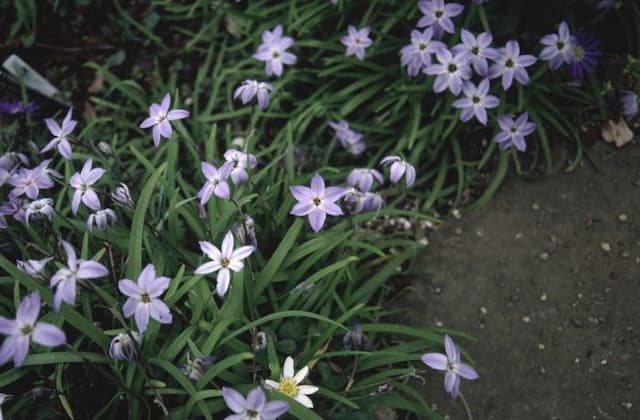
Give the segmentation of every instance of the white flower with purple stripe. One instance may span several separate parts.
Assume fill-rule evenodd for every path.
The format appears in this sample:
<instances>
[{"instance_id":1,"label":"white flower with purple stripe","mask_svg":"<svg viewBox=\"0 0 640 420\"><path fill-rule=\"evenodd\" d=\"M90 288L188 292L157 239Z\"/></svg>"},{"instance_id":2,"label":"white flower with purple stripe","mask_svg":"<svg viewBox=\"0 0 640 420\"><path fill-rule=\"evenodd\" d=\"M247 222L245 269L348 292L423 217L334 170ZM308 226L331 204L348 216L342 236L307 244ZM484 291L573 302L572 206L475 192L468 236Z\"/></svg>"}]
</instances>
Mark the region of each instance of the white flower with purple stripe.
<instances>
[{"instance_id":1,"label":"white flower with purple stripe","mask_svg":"<svg viewBox=\"0 0 640 420\"><path fill-rule=\"evenodd\" d=\"M28 203L24 209L24 222L27 227L32 216L37 216L41 215L45 217L50 221L52 221L55 211L53 207L54 201L50 198L42 198Z\"/></svg>"},{"instance_id":2,"label":"white flower with purple stripe","mask_svg":"<svg viewBox=\"0 0 640 420\"><path fill-rule=\"evenodd\" d=\"M487 59L495 59L498 55L498 51L488 46L492 43L492 34L488 32L481 33L476 37L469 31L465 29L461 29L461 35L462 43L455 46L451 49L454 55L460 52L465 52L470 55L473 68L480 76L485 77L488 75L489 68Z\"/></svg>"},{"instance_id":3,"label":"white flower with purple stripe","mask_svg":"<svg viewBox=\"0 0 640 420\"><path fill-rule=\"evenodd\" d=\"M24 297L19 306L14 320L8 319L4 317L0 317L0 333L7 336L0 348L0 367L12 359L16 368L22 366L27 355L31 339L41 345L48 347L56 347L66 344L66 337L64 332L58 327L52 324L43 322L37 322L40 311L41 301L38 290Z\"/></svg>"},{"instance_id":4,"label":"white flower with purple stripe","mask_svg":"<svg viewBox=\"0 0 640 420\"><path fill-rule=\"evenodd\" d=\"M517 41L512 40L507 42L506 46L498 51L498 56L494 59L496 63L490 66L489 73L490 79L502 77L502 85L505 91L511 87L514 77L520 84L527 85L529 82L529 76L525 68L532 65L537 61L536 57L529 55L520 55L520 48Z\"/></svg>"},{"instance_id":5,"label":"white flower with purple stripe","mask_svg":"<svg viewBox=\"0 0 640 420\"><path fill-rule=\"evenodd\" d=\"M60 268L50 279L50 287L56 287L53 303L54 311L59 311L62 301L71 305L75 305L76 293L76 286L77 280L85 280L94 279L107 276L109 272L106 267L99 263L94 261L86 261L81 259L77 259L75 251L72 245L64 240L59 241L67 256L67 267Z\"/></svg>"},{"instance_id":6,"label":"white flower with purple stripe","mask_svg":"<svg viewBox=\"0 0 640 420\"><path fill-rule=\"evenodd\" d=\"M153 102L149 108L149 116L138 126L143 129L153 127L152 132L153 141L155 147L158 147L160 142L161 138L165 138L170 139L173 131L170 121L187 118L190 115L188 111L181 109L176 109L169 111L171 100L170 94L167 93L159 104Z\"/></svg>"},{"instance_id":7,"label":"white flower with purple stripe","mask_svg":"<svg viewBox=\"0 0 640 420\"><path fill-rule=\"evenodd\" d=\"M222 387L222 396L228 408L236 414L225 417L225 420L274 420L286 413L289 408L289 403L282 401L269 401L268 403L264 392L259 386L250 391L246 398L236 390L228 387Z\"/></svg>"},{"instance_id":8,"label":"white flower with purple stripe","mask_svg":"<svg viewBox=\"0 0 640 420\"><path fill-rule=\"evenodd\" d=\"M361 29L358 29L352 25L348 25L348 35L341 37L341 43L347 47L346 56L354 55L361 61L363 61L365 57L365 49L372 45L372 41L369 37L370 31L370 27L365 27Z\"/></svg>"},{"instance_id":9,"label":"white flower with purple stripe","mask_svg":"<svg viewBox=\"0 0 640 420\"><path fill-rule=\"evenodd\" d=\"M380 163L381 165L390 167L390 181L395 184L404 176L405 176L406 187L411 187L415 183L416 173L414 166L404 160L398 156L394 155L390 155L382 159Z\"/></svg>"},{"instance_id":10,"label":"white flower with purple stripe","mask_svg":"<svg viewBox=\"0 0 640 420\"><path fill-rule=\"evenodd\" d=\"M53 259L53 257L47 257L40 260L17 260L16 265L18 269L32 277L38 277L44 268L47 263Z\"/></svg>"},{"instance_id":11,"label":"white flower with purple stripe","mask_svg":"<svg viewBox=\"0 0 640 420\"><path fill-rule=\"evenodd\" d=\"M230 177L235 185L239 185L247 182L249 178L247 171L247 169L254 169L257 165L257 160L254 155L233 149L229 149L224 154L225 160L233 164L233 168L230 173Z\"/></svg>"},{"instance_id":12,"label":"white flower with purple stripe","mask_svg":"<svg viewBox=\"0 0 640 420\"><path fill-rule=\"evenodd\" d=\"M432 63L432 55L439 49L446 49L446 44L436 40L432 40L433 36L433 29L429 27L422 32L416 30L412 30L411 35L411 44L404 46L400 51L402 65L407 67L407 72L409 76L414 77L425 67Z\"/></svg>"},{"instance_id":13,"label":"white flower with purple stripe","mask_svg":"<svg viewBox=\"0 0 640 420\"><path fill-rule=\"evenodd\" d=\"M471 81L466 81L463 86L463 92L466 98L460 98L453 102L452 107L462 109L460 117L461 121L468 122L474 115L478 121L484 125L487 125L487 114L486 109L494 108L498 106L500 102L496 96L488 94L490 84L488 79L483 79L476 87Z\"/></svg>"},{"instance_id":14,"label":"white flower with purple stripe","mask_svg":"<svg viewBox=\"0 0 640 420\"><path fill-rule=\"evenodd\" d=\"M234 166L232 162L227 162L218 169L213 165L206 162L201 162L201 169L203 174L207 180L205 184L198 193L197 195L200 199L200 204L205 205L214 194L219 197L225 199L230 199L230 189L227 180Z\"/></svg>"},{"instance_id":15,"label":"white flower with purple stripe","mask_svg":"<svg viewBox=\"0 0 640 420\"><path fill-rule=\"evenodd\" d=\"M172 321L172 315L167 305L159 298L169 286L170 281L170 277L156 277L156 271L153 264L148 264L141 272L136 283L128 279L123 279L118 282L118 287L121 293L128 297L123 307L123 313L126 318L133 316L140 334L143 334L148 325L150 317L163 324L170 324Z\"/></svg>"},{"instance_id":16,"label":"white flower with purple stripe","mask_svg":"<svg viewBox=\"0 0 640 420\"><path fill-rule=\"evenodd\" d=\"M454 399L458 397L460 382L460 377L469 380L474 380L479 378L477 372L469 365L461 362L460 352L455 345L449 336L445 335L444 343L446 354L436 353L428 353L421 356L422 362L433 369L445 372L444 385L445 389Z\"/></svg>"},{"instance_id":17,"label":"white flower with purple stripe","mask_svg":"<svg viewBox=\"0 0 640 420\"><path fill-rule=\"evenodd\" d=\"M238 272L242 271L244 267L243 260L253 253L256 249L252 246L242 246L234 250L234 240L232 231L227 231L221 245L221 250L214 245L206 241L200 241L199 244L202 251L212 260L197 267L194 274L206 274L218 272L216 280L216 290L219 296L224 297L229 287L231 278L231 271Z\"/></svg>"},{"instance_id":18,"label":"white flower with purple stripe","mask_svg":"<svg viewBox=\"0 0 640 420\"><path fill-rule=\"evenodd\" d=\"M326 215L337 216L343 215L342 209L335 203L346 193L342 187L325 187L325 183L323 178L319 174L315 174L312 178L310 188L305 186L291 186L290 190L292 194L298 201L291 210L290 214L303 217L307 215L311 226L315 232L321 231L326 219Z\"/></svg>"},{"instance_id":19,"label":"white flower with purple stripe","mask_svg":"<svg viewBox=\"0 0 640 420\"><path fill-rule=\"evenodd\" d=\"M513 145L518 150L522 152L526 151L526 146L525 137L534 132L536 128L536 124L532 122L528 122L528 113L525 112L518 117L515 121L510 115L499 115L497 119L499 125L502 131L498 133L494 139L502 150L506 149Z\"/></svg>"},{"instance_id":20,"label":"white flower with purple stripe","mask_svg":"<svg viewBox=\"0 0 640 420\"><path fill-rule=\"evenodd\" d=\"M273 86L269 83L263 82L259 82L256 80L251 80L247 79L234 91L233 98L234 100L240 97L242 104L246 105L255 97L257 97L257 101L260 108L263 110L267 108L269 104L269 92L273 91Z\"/></svg>"},{"instance_id":21,"label":"white flower with purple stripe","mask_svg":"<svg viewBox=\"0 0 640 420\"><path fill-rule=\"evenodd\" d=\"M380 184L384 183L384 178L382 174L375 169L367 168L356 168L358 169L353 169L347 178L347 184L358 189L363 192L368 192L371 188L375 180Z\"/></svg>"},{"instance_id":22,"label":"white flower with purple stripe","mask_svg":"<svg viewBox=\"0 0 640 420\"><path fill-rule=\"evenodd\" d=\"M470 55L464 52L459 52L454 56L448 49L440 49L436 51L436 56L440 64L432 64L428 66L424 70L426 74L436 76L436 79L433 86L434 92L440 93L448 88L455 96L459 95L462 89L463 81L471 78L471 70L470 65L471 59Z\"/></svg>"},{"instance_id":23,"label":"white flower with purple stripe","mask_svg":"<svg viewBox=\"0 0 640 420\"><path fill-rule=\"evenodd\" d=\"M93 231L93 225L96 225L100 231L105 232L109 222L115 223L117 219L115 212L111 209L105 209L99 210L94 213L89 215L86 224L89 231Z\"/></svg>"},{"instance_id":24,"label":"white flower with purple stripe","mask_svg":"<svg viewBox=\"0 0 640 420\"><path fill-rule=\"evenodd\" d=\"M451 18L456 16L462 13L464 9L463 5L455 3L446 4L443 0L423 0L418 2L418 6L424 15L418 22L417 27L429 27L433 28L434 34L435 37L440 38L443 34L445 32L453 34L455 31L455 27Z\"/></svg>"},{"instance_id":25,"label":"white flower with purple stripe","mask_svg":"<svg viewBox=\"0 0 640 420\"><path fill-rule=\"evenodd\" d=\"M78 210L80 202L84 203L86 206L95 211L99 210L101 206L99 199L93 187L94 184L103 176L106 171L100 167L92 168L92 159L88 159L84 164L80 172L71 176L69 183L75 189L71 206L72 212L75 216Z\"/></svg>"},{"instance_id":26,"label":"white flower with purple stripe","mask_svg":"<svg viewBox=\"0 0 640 420\"><path fill-rule=\"evenodd\" d=\"M555 70L565 63L572 63L576 41L575 37L570 34L567 23L563 21L560 24L558 30L558 34L550 34L543 37L540 41L545 47L541 52L539 56L541 60L549 61L549 67L551 70Z\"/></svg>"},{"instance_id":27,"label":"white flower with purple stripe","mask_svg":"<svg viewBox=\"0 0 640 420\"><path fill-rule=\"evenodd\" d=\"M52 119L45 119L45 122L50 132L54 137L47 145L40 150L40 154L46 152L56 147L59 152L65 159L70 160L72 157L72 152L68 137L77 125L77 121L71 119L72 117L72 109L70 107L60 127L57 122Z\"/></svg>"},{"instance_id":28,"label":"white flower with purple stripe","mask_svg":"<svg viewBox=\"0 0 640 420\"><path fill-rule=\"evenodd\" d=\"M282 25L278 25L271 31L264 31L262 35L262 43L253 57L258 60L265 62L265 71L267 76L273 75L280 77L283 71L283 64L292 65L296 63L297 57L293 54L285 51L294 44L294 40L290 37L283 37L283 29Z\"/></svg>"}]
</instances>

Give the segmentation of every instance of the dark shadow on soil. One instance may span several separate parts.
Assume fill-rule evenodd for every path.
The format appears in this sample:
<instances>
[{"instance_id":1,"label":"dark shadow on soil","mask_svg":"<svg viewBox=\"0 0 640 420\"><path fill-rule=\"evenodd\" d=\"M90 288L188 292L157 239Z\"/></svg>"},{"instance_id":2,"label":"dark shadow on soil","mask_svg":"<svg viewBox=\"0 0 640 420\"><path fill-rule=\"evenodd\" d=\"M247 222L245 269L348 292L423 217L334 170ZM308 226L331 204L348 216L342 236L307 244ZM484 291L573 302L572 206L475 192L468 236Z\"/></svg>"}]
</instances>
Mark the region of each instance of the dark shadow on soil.
<instances>
[{"instance_id":1,"label":"dark shadow on soil","mask_svg":"<svg viewBox=\"0 0 640 420\"><path fill-rule=\"evenodd\" d=\"M473 356L481 379L462 382L461 389L469 403L474 419L519 420L536 419L639 419L640 413L640 146L631 144L618 151L600 143L590 150L599 172L587 161L572 175L560 171L539 181L530 182L511 176L487 208L462 213L461 220L450 219L431 236L429 250L405 303L410 307L410 322L430 326L438 324L477 336L476 343L458 338L457 343ZM444 395L442 374L430 370L425 388L426 399L438 405L438 411L455 419L466 419L461 401L453 401Z\"/></svg>"}]
</instances>

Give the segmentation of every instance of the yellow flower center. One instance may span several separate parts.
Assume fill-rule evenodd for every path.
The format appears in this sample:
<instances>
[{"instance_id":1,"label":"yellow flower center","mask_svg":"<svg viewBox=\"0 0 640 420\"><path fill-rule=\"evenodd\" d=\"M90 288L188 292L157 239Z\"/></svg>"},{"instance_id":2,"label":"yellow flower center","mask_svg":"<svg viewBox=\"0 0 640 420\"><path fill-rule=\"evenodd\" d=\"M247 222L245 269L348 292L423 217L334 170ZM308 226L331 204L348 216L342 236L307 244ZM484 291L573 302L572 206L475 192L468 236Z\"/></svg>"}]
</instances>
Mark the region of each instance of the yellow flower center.
<instances>
[{"instance_id":1,"label":"yellow flower center","mask_svg":"<svg viewBox=\"0 0 640 420\"><path fill-rule=\"evenodd\" d=\"M227 268L228 267L230 262L229 259L225 258L223 258L220 263L223 268Z\"/></svg>"},{"instance_id":2,"label":"yellow flower center","mask_svg":"<svg viewBox=\"0 0 640 420\"><path fill-rule=\"evenodd\" d=\"M581 61L584 57L585 55L585 51L583 47L581 46L576 46L574 50L574 54L575 58L577 61Z\"/></svg>"},{"instance_id":3,"label":"yellow flower center","mask_svg":"<svg viewBox=\"0 0 640 420\"><path fill-rule=\"evenodd\" d=\"M316 197L316 198L313 199L313 204L316 206L320 206L321 202L321 199Z\"/></svg>"},{"instance_id":4,"label":"yellow flower center","mask_svg":"<svg viewBox=\"0 0 640 420\"><path fill-rule=\"evenodd\" d=\"M293 398L297 396L298 392L296 383L294 379L292 378L282 378L279 384L279 391Z\"/></svg>"}]
</instances>

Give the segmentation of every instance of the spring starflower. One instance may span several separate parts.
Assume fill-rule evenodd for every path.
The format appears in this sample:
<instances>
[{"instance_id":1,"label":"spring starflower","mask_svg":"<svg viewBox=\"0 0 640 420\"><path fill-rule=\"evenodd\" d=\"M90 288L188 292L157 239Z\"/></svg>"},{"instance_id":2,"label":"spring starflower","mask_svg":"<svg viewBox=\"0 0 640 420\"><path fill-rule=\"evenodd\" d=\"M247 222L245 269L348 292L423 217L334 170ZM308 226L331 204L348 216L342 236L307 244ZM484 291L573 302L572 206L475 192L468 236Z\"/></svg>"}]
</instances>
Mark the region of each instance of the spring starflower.
<instances>
[{"instance_id":1,"label":"spring starflower","mask_svg":"<svg viewBox=\"0 0 640 420\"><path fill-rule=\"evenodd\" d=\"M309 367L305 366L296 373L294 370L294 361L292 357L288 356L285 361L279 383L268 379L264 382L268 387L278 391L294 399L306 407L313 408L313 403L307 395L313 394L318 391L318 387L307 385L299 385L305 379L309 371Z\"/></svg>"},{"instance_id":2,"label":"spring starflower","mask_svg":"<svg viewBox=\"0 0 640 420\"><path fill-rule=\"evenodd\" d=\"M487 59L492 59L498 55L498 51L490 47L492 40L492 34L488 32L481 33L476 37L469 31L463 28L461 31L461 35L462 43L457 45L452 48L452 53L456 54L460 52L465 52L469 54L473 68L480 77L486 77L488 74L489 68Z\"/></svg>"},{"instance_id":3,"label":"spring starflower","mask_svg":"<svg viewBox=\"0 0 640 420\"><path fill-rule=\"evenodd\" d=\"M72 213L75 215L78 210L80 202L84 203L86 206L95 211L100 209L101 205L98 196L92 186L103 176L106 171L100 167L92 168L92 159L88 159L84 164L80 172L73 174L69 181L70 185L75 189L71 206Z\"/></svg>"},{"instance_id":4,"label":"spring starflower","mask_svg":"<svg viewBox=\"0 0 640 420\"><path fill-rule=\"evenodd\" d=\"M231 278L231 271L238 272L243 270L244 264L242 260L246 258L256 250L253 246L242 246L234 250L234 240L232 231L227 231L221 245L221 250L214 245L206 241L199 241L200 249L212 260L203 264L196 268L195 274L206 274L218 272L216 280L216 290L219 296L224 297L228 290Z\"/></svg>"},{"instance_id":5,"label":"spring starflower","mask_svg":"<svg viewBox=\"0 0 640 420\"><path fill-rule=\"evenodd\" d=\"M516 147L516 149L522 152L526 151L526 146L525 137L535 131L536 127L536 124L532 122L528 122L528 113L525 112L518 117L515 121L510 115L499 115L497 119L499 125L502 131L498 133L494 139L502 150L506 149L512 145Z\"/></svg>"},{"instance_id":6,"label":"spring starflower","mask_svg":"<svg viewBox=\"0 0 640 420\"><path fill-rule=\"evenodd\" d=\"M352 25L348 25L348 35L341 37L341 43L347 47L346 56L354 55L361 61L363 61L365 57L365 49L372 45L372 41L369 37L370 31L370 27L365 27L361 29L358 29Z\"/></svg>"},{"instance_id":7,"label":"spring starflower","mask_svg":"<svg viewBox=\"0 0 640 420\"><path fill-rule=\"evenodd\" d=\"M435 38L440 38L445 32L453 34L455 31L455 27L451 18L456 16L462 13L464 9L463 5L455 3L446 4L443 0L422 0L418 2L418 6L424 15L418 22L417 27L429 27L433 28Z\"/></svg>"},{"instance_id":8,"label":"spring starflower","mask_svg":"<svg viewBox=\"0 0 640 420\"><path fill-rule=\"evenodd\" d=\"M542 60L549 61L549 67L552 71L557 69L563 64L572 62L576 41L575 37L570 34L568 26L566 22L561 22L558 29L558 34L550 34L543 37L540 41L545 47L540 54L539 58Z\"/></svg>"},{"instance_id":9,"label":"spring starflower","mask_svg":"<svg viewBox=\"0 0 640 420\"><path fill-rule=\"evenodd\" d=\"M229 149L224 154L225 161L232 163L233 167L230 173L231 180L236 186L247 182L249 178L247 171L247 169L254 169L257 165L257 160L254 155L233 149Z\"/></svg>"},{"instance_id":10,"label":"spring starflower","mask_svg":"<svg viewBox=\"0 0 640 420\"><path fill-rule=\"evenodd\" d=\"M407 67L407 74L412 77L418 75L424 68L432 63L432 55L439 49L446 49L446 44L436 40L432 40L433 36L433 29L429 27L422 32L416 30L412 30L411 35L411 44L404 46L400 51L402 65Z\"/></svg>"},{"instance_id":11,"label":"spring starflower","mask_svg":"<svg viewBox=\"0 0 640 420\"><path fill-rule=\"evenodd\" d=\"M471 81L465 81L463 87L463 91L465 98L460 98L453 102L452 106L456 108L462 109L460 120L464 122L468 121L474 116L483 125L487 125L487 114L486 109L494 108L499 105L499 99L495 96L488 94L490 84L488 79L483 79L476 87Z\"/></svg>"},{"instance_id":12,"label":"spring starflower","mask_svg":"<svg viewBox=\"0 0 640 420\"><path fill-rule=\"evenodd\" d=\"M459 392L460 378L474 380L479 378L477 372L470 366L461 362L460 352L456 347L454 343L447 334L444 340L446 354L436 353L428 353L421 356L421 361L433 369L445 372L444 386L446 391L455 399Z\"/></svg>"},{"instance_id":13,"label":"spring starflower","mask_svg":"<svg viewBox=\"0 0 640 420\"><path fill-rule=\"evenodd\" d=\"M105 232L109 222L115 223L117 219L116 213L111 209L100 209L94 213L90 214L87 220L86 224L89 231L93 231L93 225L95 224L101 232Z\"/></svg>"},{"instance_id":14,"label":"spring starflower","mask_svg":"<svg viewBox=\"0 0 640 420\"><path fill-rule=\"evenodd\" d=\"M188 111L180 109L169 110L171 102L170 93L167 93L159 104L153 102L149 108L149 116L138 126L143 129L153 127L152 132L153 141L155 147L158 147L162 138L170 139L172 135L172 126L170 121L187 118L190 115Z\"/></svg>"},{"instance_id":15,"label":"spring starflower","mask_svg":"<svg viewBox=\"0 0 640 420\"><path fill-rule=\"evenodd\" d=\"M325 183L323 178L319 174L315 174L312 178L310 188L305 186L291 186L290 190L293 195L298 201L291 210L290 214L297 216L308 216L311 227L316 232L321 230L325 222L327 214L334 216L338 216L343 214L342 210L335 202L341 198L344 193L344 189L340 187L325 187Z\"/></svg>"},{"instance_id":16,"label":"spring starflower","mask_svg":"<svg viewBox=\"0 0 640 420\"><path fill-rule=\"evenodd\" d=\"M32 340L41 345L48 347L56 347L66 344L66 337L64 332L58 327L52 324L43 322L37 322L40 310L41 302L40 296L38 290L24 297L19 306L14 321L0 316L0 333L7 336L0 348L0 367L12 359L16 368L22 366L27 355L29 348L30 341Z\"/></svg>"},{"instance_id":17,"label":"spring starflower","mask_svg":"<svg viewBox=\"0 0 640 420\"><path fill-rule=\"evenodd\" d=\"M405 175L406 186L411 187L415 183L416 173L414 166L404 160L398 156L394 155L389 155L382 159L380 163L383 166L390 166L390 179L393 184L397 183Z\"/></svg>"},{"instance_id":18,"label":"spring starflower","mask_svg":"<svg viewBox=\"0 0 640 420\"><path fill-rule=\"evenodd\" d=\"M60 268L50 279L50 287L56 287L53 303L54 309L57 313L63 301L71 305L75 304L77 280L85 280L94 279L107 276L109 272L105 266L97 262L77 259L75 251L72 245L68 241L60 240L60 243L67 256L67 267Z\"/></svg>"},{"instance_id":19,"label":"spring starflower","mask_svg":"<svg viewBox=\"0 0 640 420\"><path fill-rule=\"evenodd\" d=\"M163 324L168 324L172 323L172 315L167 305L159 298L169 286L171 278L162 276L156 278L156 272L154 264L148 264L141 272L136 283L128 279L123 279L118 282L118 287L121 293L128 297L123 307L123 313L126 318L134 316L137 328L141 335L144 333L148 325L150 317Z\"/></svg>"},{"instance_id":20,"label":"spring starflower","mask_svg":"<svg viewBox=\"0 0 640 420\"><path fill-rule=\"evenodd\" d=\"M197 195L200 199L200 203L203 207L208 202L212 195L225 199L230 199L230 189L226 180L229 176L234 168L234 162L227 162L218 168L211 164L206 162L201 162L201 171L207 180Z\"/></svg>"},{"instance_id":21,"label":"spring starflower","mask_svg":"<svg viewBox=\"0 0 640 420\"><path fill-rule=\"evenodd\" d=\"M289 408L289 404L284 401L271 401L267 402L266 397L262 389L259 387L254 388L245 399L243 395L231 388L227 387L222 387L222 396L228 408L235 413L225 418L225 420L274 420L286 413Z\"/></svg>"},{"instance_id":22,"label":"spring starflower","mask_svg":"<svg viewBox=\"0 0 640 420\"><path fill-rule=\"evenodd\" d=\"M297 58L294 54L285 51L294 44L294 40L290 37L283 37L283 29L282 25L278 25L271 31L265 31L262 35L262 43L253 57L258 60L265 62L265 71L267 76L273 75L280 77L283 71L283 64L292 65L296 63Z\"/></svg>"},{"instance_id":23,"label":"spring starflower","mask_svg":"<svg viewBox=\"0 0 640 420\"><path fill-rule=\"evenodd\" d=\"M251 80L247 79L234 91L233 98L234 100L240 98L244 105L252 101L252 99L256 96L259 107L263 110L267 108L269 104L269 94L273 89L273 85L265 82L259 82L256 80Z\"/></svg>"},{"instance_id":24,"label":"spring starflower","mask_svg":"<svg viewBox=\"0 0 640 420\"><path fill-rule=\"evenodd\" d=\"M505 91L511 87L514 77L520 84L527 85L529 82L529 76L525 68L532 65L537 61L536 57L529 55L520 55L520 48L517 41L512 40L507 42L506 47L499 49L498 54L495 59L495 64L490 66L488 75L491 79L499 77L502 77L502 85Z\"/></svg>"},{"instance_id":25,"label":"spring starflower","mask_svg":"<svg viewBox=\"0 0 640 420\"><path fill-rule=\"evenodd\" d=\"M363 192L368 192L372 187L375 179L379 184L384 183L384 178L382 174L375 169L369 168L358 168L351 171L347 178L347 184L358 189Z\"/></svg>"},{"instance_id":26,"label":"spring starflower","mask_svg":"<svg viewBox=\"0 0 640 420\"><path fill-rule=\"evenodd\" d=\"M459 52L454 56L448 49L445 48L436 50L436 57L440 64L431 64L424 69L425 74L436 76L433 88L434 92L439 93L443 92L447 87L455 96L459 95L462 89L463 81L471 78L472 74L470 65L471 61L471 56L465 52Z\"/></svg>"},{"instance_id":27,"label":"spring starflower","mask_svg":"<svg viewBox=\"0 0 640 420\"><path fill-rule=\"evenodd\" d=\"M70 107L63 121L61 126L52 119L45 119L45 122L50 132L54 137L47 145L41 149L40 153L44 153L56 147L59 152L65 159L70 160L72 157L72 150L68 138L77 125L77 121L72 120L72 110Z\"/></svg>"}]
</instances>

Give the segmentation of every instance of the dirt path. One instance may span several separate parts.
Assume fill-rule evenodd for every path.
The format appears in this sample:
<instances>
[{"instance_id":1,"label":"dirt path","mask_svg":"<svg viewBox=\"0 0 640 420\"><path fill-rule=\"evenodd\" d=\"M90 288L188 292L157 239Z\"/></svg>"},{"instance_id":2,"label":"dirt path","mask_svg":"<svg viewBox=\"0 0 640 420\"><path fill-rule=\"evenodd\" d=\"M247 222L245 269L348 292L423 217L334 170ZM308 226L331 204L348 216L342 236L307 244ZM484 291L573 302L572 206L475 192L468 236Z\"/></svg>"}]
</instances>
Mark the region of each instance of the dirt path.
<instances>
[{"instance_id":1,"label":"dirt path","mask_svg":"<svg viewBox=\"0 0 640 420\"><path fill-rule=\"evenodd\" d=\"M481 378L475 382L463 381L461 389L469 402L474 419L519 420L536 419L640 419L640 145L629 145L619 151L600 143L589 151L600 169L600 174L586 161L573 175L558 172L540 181L528 182L512 175L487 208L473 212L463 212L461 220L451 219L431 236L429 249L414 285L416 292L407 296L412 322L427 325L439 324L466 332L478 338L477 342L458 340L459 344L473 355ZM433 373L426 386L427 398L453 419L466 419L461 403L444 396L442 376Z\"/></svg>"}]
</instances>

